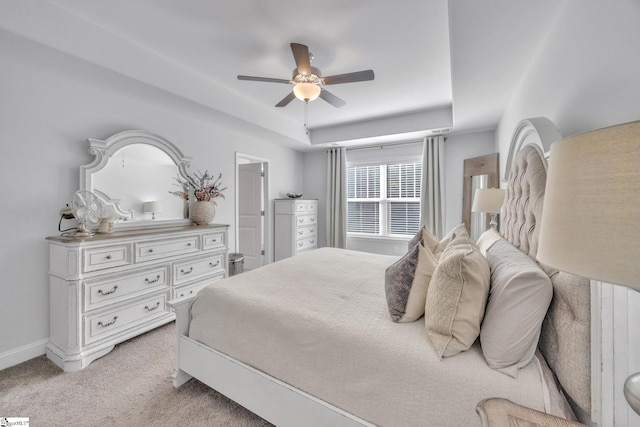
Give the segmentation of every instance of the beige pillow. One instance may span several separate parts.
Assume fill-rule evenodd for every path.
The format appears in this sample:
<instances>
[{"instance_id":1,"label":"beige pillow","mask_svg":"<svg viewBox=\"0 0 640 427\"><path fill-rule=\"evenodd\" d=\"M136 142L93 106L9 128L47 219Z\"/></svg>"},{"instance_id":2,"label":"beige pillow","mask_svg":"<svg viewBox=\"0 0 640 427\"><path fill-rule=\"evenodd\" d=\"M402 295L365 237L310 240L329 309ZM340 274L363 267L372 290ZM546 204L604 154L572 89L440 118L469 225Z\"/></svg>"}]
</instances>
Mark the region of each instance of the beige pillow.
<instances>
[{"instance_id":1,"label":"beige pillow","mask_svg":"<svg viewBox=\"0 0 640 427\"><path fill-rule=\"evenodd\" d=\"M425 247L432 252L434 252L439 243L438 238L431 233L424 225L409 242L408 247L409 250L419 243L423 242Z\"/></svg>"},{"instance_id":2,"label":"beige pillow","mask_svg":"<svg viewBox=\"0 0 640 427\"><path fill-rule=\"evenodd\" d=\"M486 260L476 247L472 245L468 235L461 235L452 240L440 257L438 265L433 275L428 289L425 310L425 322L427 333L437 352L440 357L449 357L469 349L478 337L484 313L489 290L490 280L489 268Z\"/></svg>"},{"instance_id":3,"label":"beige pillow","mask_svg":"<svg viewBox=\"0 0 640 427\"><path fill-rule=\"evenodd\" d=\"M504 239L499 239L487 250L487 259L491 273L491 287L485 315L481 328L480 339L484 357L490 367L513 377L517 376L519 369L527 365L533 358L538 344L542 324L553 296L553 286L549 277L531 258Z\"/></svg>"},{"instance_id":4,"label":"beige pillow","mask_svg":"<svg viewBox=\"0 0 640 427\"><path fill-rule=\"evenodd\" d=\"M385 292L389 310L392 320L396 322L409 322L417 320L424 314L427 290L433 273L437 265L436 257L420 243L416 245L405 256L385 270Z\"/></svg>"},{"instance_id":5,"label":"beige pillow","mask_svg":"<svg viewBox=\"0 0 640 427\"><path fill-rule=\"evenodd\" d=\"M450 230L448 234L441 240L438 243L436 247L433 251L436 255L442 254L442 253L446 248L450 242L461 236L469 236L468 232L464 224L459 224L459 225Z\"/></svg>"}]
</instances>

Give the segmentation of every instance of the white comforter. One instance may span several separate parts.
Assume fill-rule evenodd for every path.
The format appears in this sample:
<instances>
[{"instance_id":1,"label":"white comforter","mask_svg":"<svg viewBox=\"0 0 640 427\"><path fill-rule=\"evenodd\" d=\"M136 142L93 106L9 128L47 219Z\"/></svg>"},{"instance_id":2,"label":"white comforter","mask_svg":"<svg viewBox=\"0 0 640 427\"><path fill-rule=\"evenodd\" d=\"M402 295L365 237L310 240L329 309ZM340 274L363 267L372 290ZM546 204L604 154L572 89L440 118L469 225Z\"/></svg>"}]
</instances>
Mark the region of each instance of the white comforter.
<instances>
[{"instance_id":1,"label":"white comforter","mask_svg":"<svg viewBox=\"0 0 640 427\"><path fill-rule=\"evenodd\" d=\"M471 350L447 359L438 359L426 334L423 319L410 323L393 323L388 314L384 291L384 269L398 258L337 249L322 248L214 283L201 290L193 304L190 337L374 424L384 426L463 426L480 424L474 408L481 399L492 397L503 397L535 409L544 410L549 394L542 380L537 359L521 371L516 379L490 369L485 362L477 343Z\"/></svg>"}]
</instances>

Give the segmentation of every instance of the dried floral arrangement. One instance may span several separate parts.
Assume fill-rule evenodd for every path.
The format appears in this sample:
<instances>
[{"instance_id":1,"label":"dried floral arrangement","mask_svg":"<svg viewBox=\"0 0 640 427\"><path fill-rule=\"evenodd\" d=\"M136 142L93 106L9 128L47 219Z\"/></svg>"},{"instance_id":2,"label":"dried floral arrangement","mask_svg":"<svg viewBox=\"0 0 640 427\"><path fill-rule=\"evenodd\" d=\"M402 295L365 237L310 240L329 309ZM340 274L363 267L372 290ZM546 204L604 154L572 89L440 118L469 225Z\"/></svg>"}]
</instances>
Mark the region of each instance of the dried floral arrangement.
<instances>
[{"instance_id":1,"label":"dried floral arrangement","mask_svg":"<svg viewBox=\"0 0 640 427\"><path fill-rule=\"evenodd\" d=\"M220 188L221 184L220 181L222 176L221 172L216 179L206 171L204 173L198 172L193 174L193 176L187 175L185 180L176 177L177 184L182 188L182 191L169 191L169 193L188 200L192 191L196 201L211 201L215 203L215 198L220 197L225 198L222 192L228 187Z\"/></svg>"}]
</instances>

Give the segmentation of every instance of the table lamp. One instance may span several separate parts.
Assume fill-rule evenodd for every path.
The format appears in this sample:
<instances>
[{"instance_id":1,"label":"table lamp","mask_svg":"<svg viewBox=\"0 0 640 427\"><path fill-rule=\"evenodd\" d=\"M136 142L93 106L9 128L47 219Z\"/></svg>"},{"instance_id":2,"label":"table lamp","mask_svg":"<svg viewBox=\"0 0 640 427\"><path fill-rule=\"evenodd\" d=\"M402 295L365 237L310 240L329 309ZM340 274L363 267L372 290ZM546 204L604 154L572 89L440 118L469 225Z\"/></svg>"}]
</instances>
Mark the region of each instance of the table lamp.
<instances>
[{"instance_id":1,"label":"table lamp","mask_svg":"<svg viewBox=\"0 0 640 427\"><path fill-rule=\"evenodd\" d=\"M592 279L640 290L640 121L600 129L566 138L552 145L547 178L537 258L541 262L562 271ZM630 376L625 382L624 393L628 402L635 412L640 414L640 372Z\"/></svg>"},{"instance_id":2,"label":"table lamp","mask_svg":"<svg viewBox=\"0 0 640 427\"><path fill-rule=\"evenodd\" d=\"M490 224L491 228L496 229L497 225L496 215L500 213L505 197L505 189L487 188L485 189L475 189L474 199L472 207L472 212L488 213L491 215Z\"/></svg>"},{"instance_id":3,"label":"table lamp","mask_svg":"<svg viewBox=\"0 0 640 427\"><path fill-rule=\"evenodd\" d=\"M157 213L161 213L162 211L160 204L158 201L149 201L143 203L143 209L144 213L151 213L152 215L152 220L156 220L155 215Z\"/></svg>"}]
</instances>

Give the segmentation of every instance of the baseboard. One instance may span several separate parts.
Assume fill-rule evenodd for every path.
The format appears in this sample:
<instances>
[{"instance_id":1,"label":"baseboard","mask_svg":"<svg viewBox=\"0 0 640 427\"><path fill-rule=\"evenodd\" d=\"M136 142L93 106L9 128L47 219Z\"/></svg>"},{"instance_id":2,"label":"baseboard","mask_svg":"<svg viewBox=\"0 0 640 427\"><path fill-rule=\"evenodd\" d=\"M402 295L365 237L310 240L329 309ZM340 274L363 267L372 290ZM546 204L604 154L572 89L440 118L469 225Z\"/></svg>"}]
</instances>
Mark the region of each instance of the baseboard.
<instances>
[{"instance_id":1,"label":"baseboard","mask_svg":"<svg viewBox=\"0 0 640 427\"><path fill-rule=\"evenodd\" d=\"M45 354L46 350L46 345L50 339L47 338L42 340L22 346L18 348L10 350L0 354L0 370L2 370L18 364L22 363L31 359Z\"/></svg>"}]
</instances>

